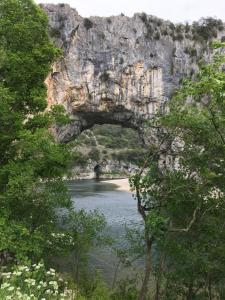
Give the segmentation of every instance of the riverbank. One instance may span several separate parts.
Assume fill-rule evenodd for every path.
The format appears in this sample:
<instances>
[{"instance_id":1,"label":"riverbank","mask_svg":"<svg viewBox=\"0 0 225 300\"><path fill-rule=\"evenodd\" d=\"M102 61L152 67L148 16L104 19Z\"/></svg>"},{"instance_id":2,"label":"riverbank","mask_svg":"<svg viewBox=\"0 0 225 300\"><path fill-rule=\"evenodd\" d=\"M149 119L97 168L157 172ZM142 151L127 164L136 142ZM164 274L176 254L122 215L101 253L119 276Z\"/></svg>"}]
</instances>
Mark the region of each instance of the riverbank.
<instances>
[{"instance_id":1,"label":"riverbank","mask_svg":"<svg viewBox=\"0 0 225 300\"><path fill-rule=\"evenodd\" d=\"M130 186L129 183L129 179L127 178L122 178L124 179L119 179L103 180L103 181L107 183L115 184L117 186L117 190L129 192L131 192Z\"/></svg>"}]
</instances>

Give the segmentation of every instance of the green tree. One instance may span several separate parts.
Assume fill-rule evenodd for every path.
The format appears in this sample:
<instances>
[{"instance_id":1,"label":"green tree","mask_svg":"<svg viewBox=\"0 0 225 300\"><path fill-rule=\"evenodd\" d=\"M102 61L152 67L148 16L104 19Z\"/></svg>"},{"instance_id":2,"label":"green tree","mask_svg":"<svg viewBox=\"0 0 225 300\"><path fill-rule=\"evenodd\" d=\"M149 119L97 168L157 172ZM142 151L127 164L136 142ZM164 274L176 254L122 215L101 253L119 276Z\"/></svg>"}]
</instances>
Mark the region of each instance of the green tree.
<instances>
[{"instance_id":1,"label":"green tree","mask_svg":"<svg viewBox=\"0 0 225 300\"><path fill-rule=\"evenodd\" d=\"M46 96L46 88L44 81L51 68L51 64L60 55L60 51L50 42L48 34L48 20L46 14L31 0L0 0L0 100L0 196L1 226L0 253L9 253L20 258L27 256L31 257L42 256L47 252L53 238L52 233L57 229L57 222L56 209L64 207L69 208L71 204L66 188L62 180L70 161L69 146L56 143L49 129L54 122L66 123L67 119L61 107L54 107L51 112L46 112L47 105Z\"/></svg>"},{"instance_id":2,"label":"green tree","mask_svg":"<svg viewBox=\"0 0 225 300\"><path fill-rule=\"evenodd\" d=\"M136 190L139 211L143 217L145 224L146 258L146 268L144 281L138 299L144 299L147 291L150 276L155 270L156 288L155 299L213 299L217 297L223 298L225 277L224 258L225 242L223 233L225 216L224 207L225 198L224 193L225 133L224 129L225 115L224 97L225 85L225 74L223 68L225 58L218 49L211 63L201 67L195 81L184 80L182 87L169 103L166 112L155 119L152 125L158 129L158 144L153 146L145 163L146 169L144 173L143 170L131 180ZM152 261L153 243L158 253L156 261ZM215 44L216 49L221 45Z\"/></svg>"},{"instance_id":3,"label":"green tree","mask_svg":"<svg viewBox=\"0 0 225 300\"><path fill-rule=\"evenodd\" d=\"M81 275L85 270L86 265L88 261L88 254L93 250L98 247L111 244L111 240L104 232L106 225L106 221L103 215L99 213L95 210L88 213L83 210L79 211L80 212L72 211L63 217L63 223L66 229L67 233L70 238L71 242L69 248L72 258L72 263L71 268L76 282L79 282Z\"/></svg>"}]
</instances>

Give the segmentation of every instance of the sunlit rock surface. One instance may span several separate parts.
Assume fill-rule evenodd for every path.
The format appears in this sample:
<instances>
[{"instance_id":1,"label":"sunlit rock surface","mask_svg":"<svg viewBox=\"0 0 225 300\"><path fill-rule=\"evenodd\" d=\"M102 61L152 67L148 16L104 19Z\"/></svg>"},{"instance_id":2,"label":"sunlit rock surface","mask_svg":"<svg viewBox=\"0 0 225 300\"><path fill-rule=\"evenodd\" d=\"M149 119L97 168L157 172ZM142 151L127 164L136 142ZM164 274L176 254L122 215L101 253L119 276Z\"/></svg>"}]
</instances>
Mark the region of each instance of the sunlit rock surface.
<instances>
[{"instance_id":1,"label":"sunlit rock surface","mask_svg":"<svg viewBox=\"0 0 225 300\"><path fill-rule=\"evenodd\" d=\"M162 107L169 98L184 76L192 76L197 69L197 60L203 55L207 58L211 55L205 43L194 40L191 35L191 28L179 28L170 22L142 14L136 14L131 18L121 15L108 18L98 17L92 17L88 19L82 18L77 11L68 5L62 4L56 5L48 4L43 6L49 17L50 35L59 47L63 49L63 57L53 66L53 70L46 81L48 88L48 104L63 104L71 117L71 122L68 126L56 129L58 138L62 141L69 141L75 137L82 131L96 124L118 124L141 131L145 120L153 117L158 108ZM220 39L225 31L220 30L217 34Z\"/></svg>"}]
</instances>

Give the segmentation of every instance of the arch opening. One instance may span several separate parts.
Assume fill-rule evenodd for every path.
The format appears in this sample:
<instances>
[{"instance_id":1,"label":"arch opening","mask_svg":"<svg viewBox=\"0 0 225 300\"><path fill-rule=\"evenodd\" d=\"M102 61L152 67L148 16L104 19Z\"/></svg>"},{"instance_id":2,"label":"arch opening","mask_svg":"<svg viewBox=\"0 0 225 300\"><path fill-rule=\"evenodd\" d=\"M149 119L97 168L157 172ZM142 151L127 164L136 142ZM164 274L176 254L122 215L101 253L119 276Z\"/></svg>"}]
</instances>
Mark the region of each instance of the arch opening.
<instances>
[{"instance_id":1,"label":"arch opening","mask_svg":"<svg viewBox=\"0 0 225 300\"><path fill-rule=\"evenodd\" d=\"M76 145L74 149L75 158L74 159L72 169L73 178L94 178L98 179L109 178L120 178L127 177L138 170L143 161L143 158L146 152L137 129L122 126L113 124L94 124L91 128L83 130L81 134L76 139Z\"/></svg>"}]
</instances>

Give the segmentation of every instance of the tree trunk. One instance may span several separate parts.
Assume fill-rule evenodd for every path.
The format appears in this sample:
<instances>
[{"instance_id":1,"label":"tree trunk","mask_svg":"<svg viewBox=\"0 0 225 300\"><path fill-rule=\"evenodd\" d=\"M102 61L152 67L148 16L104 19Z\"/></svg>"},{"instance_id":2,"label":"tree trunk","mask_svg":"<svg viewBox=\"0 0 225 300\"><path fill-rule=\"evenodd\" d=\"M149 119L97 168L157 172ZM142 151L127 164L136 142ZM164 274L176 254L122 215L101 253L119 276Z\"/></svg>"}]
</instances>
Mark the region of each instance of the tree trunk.
<instances>
[{"instance_id":1,"label":"tree trunk","mask_svg":"<svg viewBox=\"0 0 225 300\"><path fill-rule=\"evenodd\" d=\"M212 294L211 281L209 277L208 288L209 300L212 300L213 299Z\"/></svg>"},{"instance_id":2,"label":"tree trunk","mask_svg":"<svg viewBox=\"0 0 225 300\"><path fill-rule=\"evenodd\" d=\"M188 290L187 298L185 299L190 300L194 300L194 296L193 285L194 284L190 283Z\"/></svg>"},{"instance_id":3,"label":"tree trunk","mask_svg":"<svg viewBox=\"0 0 225 300\"><path fill-rule=\"evenodd\" d=\"M160 297L159 299L160 295L160 284L159 279L158 277L156 284L156 285L155 300L160 300Z\"/></svg>"},{"instance_id":4,"label":"tree trunk","mask_svg":"<svg viewBox=\"0 0 225 300\"><path fill-rule=\"evenodd\" d=\"M159 267L157 273L158 273L156 277L156 281L155 294L154 300L160 300L161 285L163 269L164 269L164 254L161 254L159 258Z\"/></svg>"},{"instance_id":5,"label":"tree trunk","mask_svg":"<svg viewBox=\"0 0 225 300\"><path fill-rule=\"evenodd\" d=\"M148 231L145 227L145 233L146 251L145 268L144 280L143 281L141 289L139 295L138 300L144 300L146 296L148 289L148 285L151 273L152 263L151 253L152 247L153 238L151 237L150 239Z\"/></svg>"},{"instance_id":6,"label":"tree trunk","mask_svg":"<svg viewBox=\"0 0 225 300\"><path fill-rule=\"evenodd\" d=\"M114 274L112 284L112 289L114 289L117 278L117 275L119 270L120 264L120 260L116 265Z\"/></svg>"}]
</instances>

